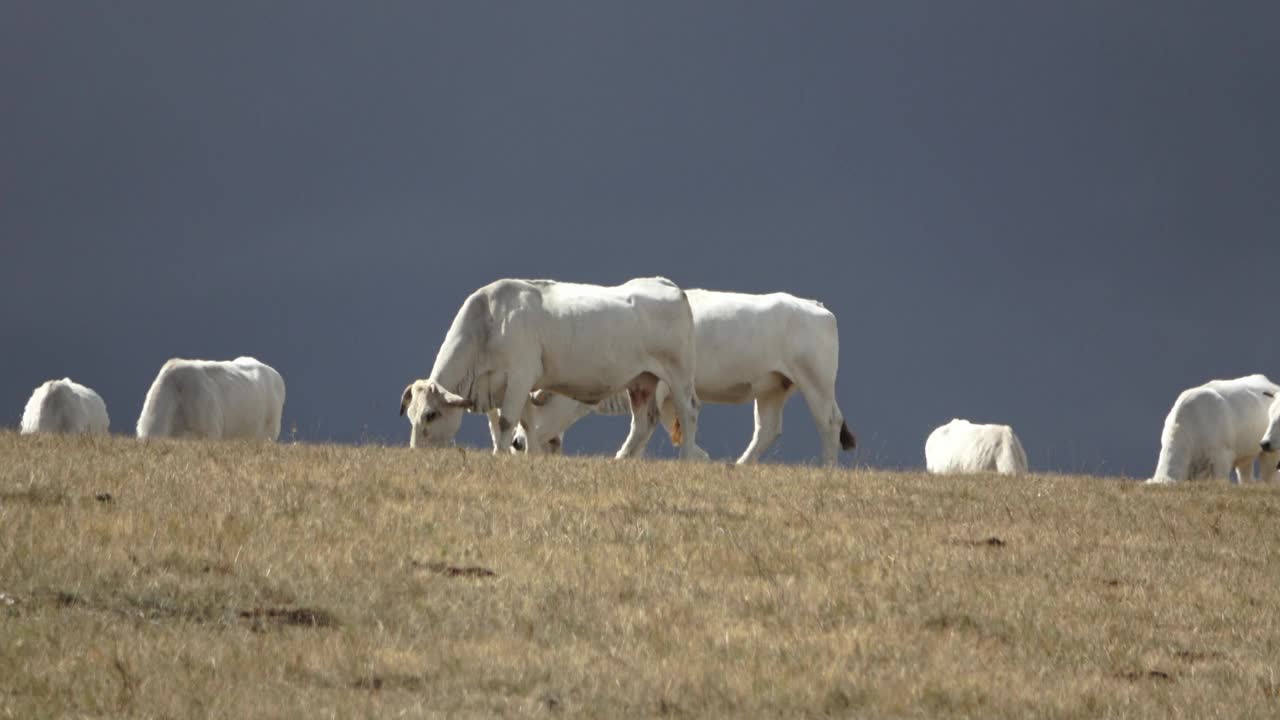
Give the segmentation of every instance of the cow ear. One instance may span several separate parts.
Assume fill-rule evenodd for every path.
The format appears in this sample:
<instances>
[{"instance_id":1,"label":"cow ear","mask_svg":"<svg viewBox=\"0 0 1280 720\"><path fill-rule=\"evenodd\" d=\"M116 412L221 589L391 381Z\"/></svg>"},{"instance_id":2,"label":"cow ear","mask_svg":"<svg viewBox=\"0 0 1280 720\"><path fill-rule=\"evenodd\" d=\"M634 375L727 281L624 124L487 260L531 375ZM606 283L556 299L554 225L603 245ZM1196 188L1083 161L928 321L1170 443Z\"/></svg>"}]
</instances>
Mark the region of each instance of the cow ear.
<instances>
[{"instance_id":1,"label":"cow ear","mask_svg":"<svg viewBox=\"0 0 1280 720\"><path fill-rule=\"evenodd\" d=\"M534 406L541 407L547 404L550 400L552 396L552 393L544 389L540 389L530 394L530 401Z\"/></svg>"},{"instance_id":2,"label":"cow ear","mask_svg":"<svg viewBox=\"0 0 1280 720\"><path fill-rule=\"evenodd\" d=\"M442 401L445 406L455 408L470 409L474 407L474 403L470 400L461 396L448 391L441 388L439 392Z\"/></svg>"},{"instance_id":3,"label":"cow ear","mask_svg":"<svg viewBox=\"0 0 1280 720\"><path fill-rule=\"evenodd\" d=\"M402 395L401 403L399 413L400 416L404 416L412 399L413 384L412 383L406 387Z\"/></svg>"}]
</instances>

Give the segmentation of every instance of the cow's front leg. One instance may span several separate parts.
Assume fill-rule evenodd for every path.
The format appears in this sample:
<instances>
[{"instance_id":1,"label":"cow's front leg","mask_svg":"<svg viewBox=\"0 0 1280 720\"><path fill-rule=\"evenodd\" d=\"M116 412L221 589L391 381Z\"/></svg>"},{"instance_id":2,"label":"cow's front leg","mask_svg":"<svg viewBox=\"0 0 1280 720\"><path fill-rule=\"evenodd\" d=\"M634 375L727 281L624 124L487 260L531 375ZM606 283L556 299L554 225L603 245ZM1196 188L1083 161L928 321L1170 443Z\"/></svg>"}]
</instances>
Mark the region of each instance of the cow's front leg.
<instances>
[{"instance_id":1,"label":"cow's front leg","mask_svg":"<svg viewBox=\"0 0 1280 720\"><path fill-rule=\"evenodd\" d=\"M529 381L523 382L514 381L509 377L505 395L496 413L496 421L491 421L491 432L494 444L494 454L509 454L516 430L525 409L533 383ZM539 452L540 448L534 449L531 443L528 452L533 453Z\"/></svg>"},{"instance_id":2,"label":"cow's front leg","mask_svg":"<svg viewBox=\"0 0 1280 720\"><path fill-rule=\"evenodd\" d=\"M499 413L497 409L493 409L486 413L489 425L491 436L491 441L497 448L501 438L501 433L499 419Z\"/></svg>"}]
</instances>

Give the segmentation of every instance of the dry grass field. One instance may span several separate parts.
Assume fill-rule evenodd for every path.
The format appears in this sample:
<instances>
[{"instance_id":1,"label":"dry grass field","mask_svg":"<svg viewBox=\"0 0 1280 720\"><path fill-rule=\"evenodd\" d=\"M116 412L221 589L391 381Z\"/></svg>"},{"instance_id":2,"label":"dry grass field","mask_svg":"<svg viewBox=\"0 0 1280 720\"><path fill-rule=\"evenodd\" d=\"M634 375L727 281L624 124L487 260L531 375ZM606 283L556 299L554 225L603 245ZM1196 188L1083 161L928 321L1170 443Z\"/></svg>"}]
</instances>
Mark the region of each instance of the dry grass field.
<instances>
[{"instance_id":1,"label":"dry grass field","mask_svg":"<svg viewBox=\"0 0 1280 720\"><path fill-rule=\"evenodd\" d=\"M1057 476L941 478L912 473L491 456L482 451L411 451L403 448L172 442L20 436L3 431L0 447L0 717L260 717L579 716L600 717L1275 717L1280 714L1280 487L1201 484L1151 489L1120 480Z\"/></svg>"}]
</instances>

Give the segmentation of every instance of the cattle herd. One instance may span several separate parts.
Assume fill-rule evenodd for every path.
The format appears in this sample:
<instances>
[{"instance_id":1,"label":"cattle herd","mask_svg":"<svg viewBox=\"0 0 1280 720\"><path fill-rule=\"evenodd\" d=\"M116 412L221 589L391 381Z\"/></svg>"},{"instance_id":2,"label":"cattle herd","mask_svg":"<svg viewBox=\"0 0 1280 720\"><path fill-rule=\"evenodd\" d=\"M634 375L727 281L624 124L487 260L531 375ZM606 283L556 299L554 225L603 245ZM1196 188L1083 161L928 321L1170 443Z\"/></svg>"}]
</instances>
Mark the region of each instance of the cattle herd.
<instances>
[{"instance_id":1,"label":"cattle herd","mask_svg":"<svg viewBox=\"0 0 1280 720\"><path fill-rule=\"evenodd\" d=\"M738 404L754 401L755 432L737 463L758 461L782 432L783 405L797 390L807 404L819 433L824 463L836 464L839 449L852 450L856 442L834 397L839 345L836 317L820 303L783 293L760 295L680 288L665 278L640 278L612 287L539 280L498 280L468 296L447 332L429 377L407 385L399 409L411 424L410 447L451 445L466 411L488 416L494 452L559 453L568 427L590 413L631 415L631 429L616 457L640 457L660 422L684 460L709 457L696 443L700 402ZM1234 469L1238 482L1252 481L1257 460L1261 481L1275 479L1280 458L1280 388L1261 374L1229 380L1214 380L1180 393L1165 421L1153 483L1228 477ZM171 359L163 365L147 393L136 428L137 437L278 439L286 388L277 370L249 356L229 361ZM932 431L925 444L926 468L933 473L995 472L1013 474L1027 473L1027 455L1011 427L955 420ZM21 432L107 433L109 421L104 400L93 390L66 378L43 383L33 391L22 416Z\"/></svg>"},{"instance_id":2,"label":"cattle herd","mask_svg":"<svg viewBox=\"0 0 1280 720\"><path fill-rule=\"evenodd\" d=\"M138 438L278 439L285 394L284 380L273 368L251 357L241 357L231 361L215 361L172 359L163 365L147 393L136 429ZM110 424L105 403L96 392L67 378L45 382L36 388L26 404L20 427L20 432L106 433Z\"/></svg>"}]
</instances>

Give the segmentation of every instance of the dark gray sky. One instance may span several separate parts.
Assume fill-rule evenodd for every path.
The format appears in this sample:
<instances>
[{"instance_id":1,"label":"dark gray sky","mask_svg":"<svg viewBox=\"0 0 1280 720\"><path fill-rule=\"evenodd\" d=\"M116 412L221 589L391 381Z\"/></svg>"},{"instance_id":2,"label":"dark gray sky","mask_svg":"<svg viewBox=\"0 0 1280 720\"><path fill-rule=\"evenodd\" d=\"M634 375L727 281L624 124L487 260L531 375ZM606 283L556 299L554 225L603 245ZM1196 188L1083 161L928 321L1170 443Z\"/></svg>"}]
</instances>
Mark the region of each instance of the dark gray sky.
<instances>
[{"instance_id":1,"label":"dark gray sky","mask_svg":"<svg viewBox=\"0 0 1280 720\"><path fill-rule=\"evenodd\" d=\"M1272 2L736 2L308 2L3 3L0 16L0 423L16 426L28 393L44 379L69 375L103 394L116 432L132 432L147 387L165 358L256 356L280 370L289 386L284 421L306 440L407 442L408 425L395 414L403 385L427 374L452 315L469 292L498 277L546 277L607 284L659 273L687 286L817 297L837 314L842 334L838 400L861 443L853 461L879 466L920 467L926 433L955 416L1014 424L1036 469L1148 475L1154 466L1162 420L1179 389L1213 378L1263 371L1280 380L1277 263L1280 258L1280 4ZM749 407L708 407L699 439L714 456L735 457L750 439ZM774 461L813 460L820 452L806 408L794 397ZM590 418L568 440L577 451L612 452L623 441L625 420ZM477 415L464 424L463 443L487 444L487 424Z\"/></svg>"}]
</instances>

